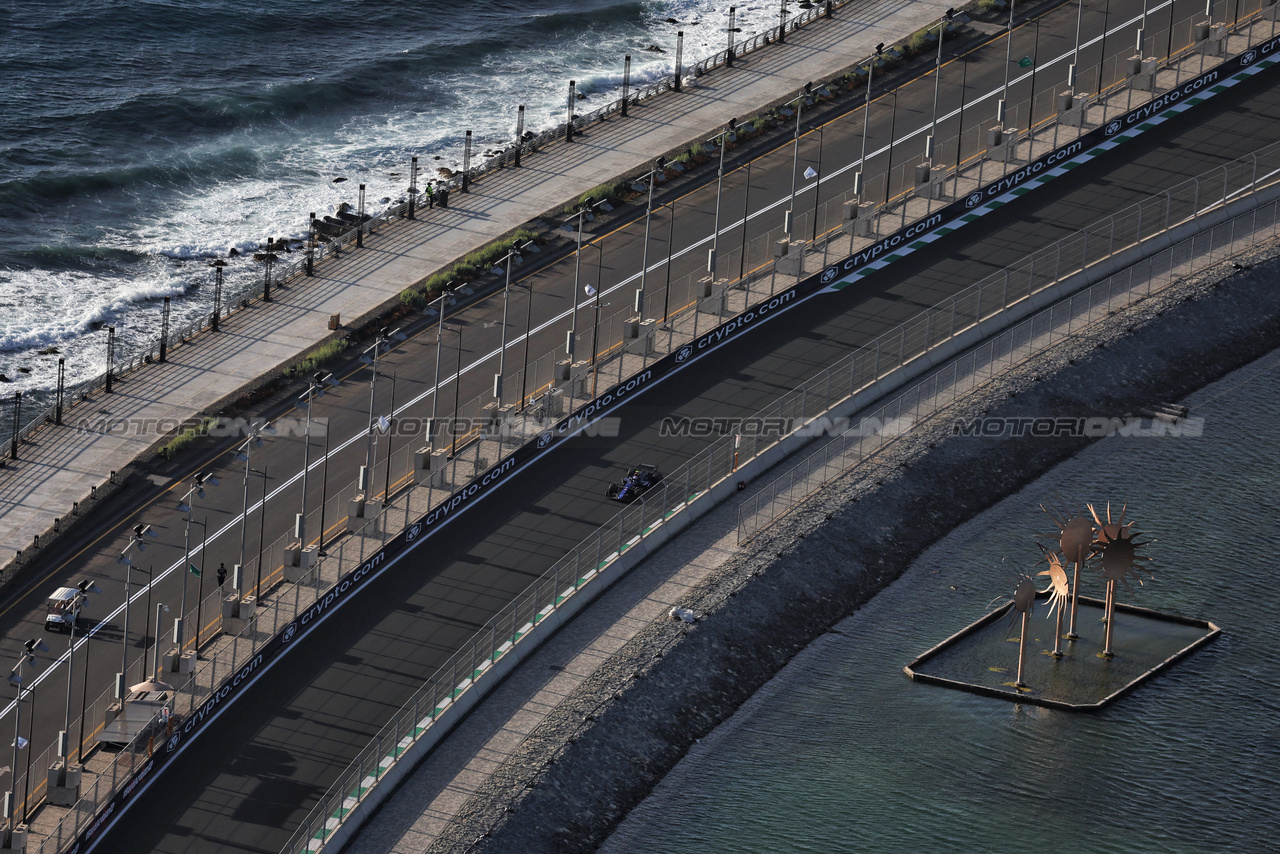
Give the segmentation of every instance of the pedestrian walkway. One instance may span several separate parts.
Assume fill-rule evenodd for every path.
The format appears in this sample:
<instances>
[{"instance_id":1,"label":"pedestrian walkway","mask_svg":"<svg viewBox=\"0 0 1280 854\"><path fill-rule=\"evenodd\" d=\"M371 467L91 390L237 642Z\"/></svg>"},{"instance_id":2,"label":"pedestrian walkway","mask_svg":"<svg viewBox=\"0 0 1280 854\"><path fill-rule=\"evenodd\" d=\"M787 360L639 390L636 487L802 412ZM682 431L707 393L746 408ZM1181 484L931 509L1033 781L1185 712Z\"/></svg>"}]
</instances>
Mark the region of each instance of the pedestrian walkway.
<instances>
[{"instance_id":1,"label":"pedestrian walkway","mask_svg":"<svg viewBox=\"0 0 1280 854\"><path fill-rule=\"evenodd\" d=\"M941 0L880 0L850 5L787 35L787 40L739 58L733 68L720 68L692 81L680 93L665 93L631 109L628 119L614 118L583 129L571 144L559 142L523 159L523 167L500 170L471 185L471 193L452 192L449 210L425 210L418 219L391 221L365 240L365 246L319 265L313 278L298 278L273 289L273 303L255 302L223 321L220 333L205 333L169 351L166 363L149 365L117 379L112 395L99 390L67 411L63 424L110 420L135 426L106 434L64 426L39 429L0 473L0 560L8 559L0 576L14 568L14 555L31 558L33 539L68 517L76 501L86 508L90 495L162 437L165 420L191 418L266 373L309 349L326 336L331 314L350 320L370 313L409 286L513 228L728 121L788 95L870 53L878 42L891 42L936 20L947 5Z\"/></svg>"}]
</instances>

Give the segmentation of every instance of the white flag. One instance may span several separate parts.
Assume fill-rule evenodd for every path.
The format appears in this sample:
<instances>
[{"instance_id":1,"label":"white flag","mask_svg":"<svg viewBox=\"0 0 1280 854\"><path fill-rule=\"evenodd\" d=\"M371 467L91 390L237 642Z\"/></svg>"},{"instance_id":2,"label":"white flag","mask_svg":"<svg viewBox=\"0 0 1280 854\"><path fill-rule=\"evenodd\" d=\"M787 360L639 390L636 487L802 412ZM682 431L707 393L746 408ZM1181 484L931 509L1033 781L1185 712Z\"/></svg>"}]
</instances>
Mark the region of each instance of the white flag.
<instances>
[{"instance_id":1,"label":"white flag","mask_svg":"<svg viewBox=\"0 0 1280 854\"><path fill-rule=\"evenodd\" d=\"M590 284L586 284L584 288L587 296L595 296L598 290Z\"/></svg>"},{"instance_id":2,"label":"white flag","mask_svg":"<svg viewBox=\"0 0 1280 854\"><path fill-rule=\"evenodd\" d=\"M818 176L818 172L811 167L807 167L804 173L804 177L807 179L812 179Z\"/></svg>"},{"instance_id":3,"label":"white flag","mask_svg":"<svg viewBox=\"0 0 1280 854\"><path fill-rule=\"evenodd\" d=\"M383 415L378 418L377 426L381 433L386 434L390 427L390 422L387 416Z\"/></svg>"}]
</instances>

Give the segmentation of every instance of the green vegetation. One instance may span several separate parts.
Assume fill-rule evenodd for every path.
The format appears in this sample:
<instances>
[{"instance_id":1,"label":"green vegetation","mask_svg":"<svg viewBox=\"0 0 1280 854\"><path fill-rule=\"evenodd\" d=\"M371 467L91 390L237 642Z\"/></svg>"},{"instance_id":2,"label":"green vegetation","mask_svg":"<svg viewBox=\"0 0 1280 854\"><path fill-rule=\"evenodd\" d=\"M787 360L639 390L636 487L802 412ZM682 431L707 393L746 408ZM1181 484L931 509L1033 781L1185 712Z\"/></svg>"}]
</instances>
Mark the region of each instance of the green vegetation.
<instances>
[{"instance_id":1,"label":"green vegetation","mask_svg":"<svg viewBox=\"0 0 1280 854\"><path fill-rule=\"evenodd\" d=\"M348 345L346 340L338 339L326 343L308 352L301 362L294 366L289 373L293 376L304 374L308 375L336 359L344 352Z\"/></svg>"},{"instance_id":2,"label":"green vegetation","mask_svg":"<svg viewBox=\"0 0 1280 854\"><path fill-rule=\"evenodd\" d=\"M204 417L198 427L186 428L162 447L160 454L167 459L172 459L176 453L194 442L196 438L206 435L211 428L218 423L217 417Z\"/></svg>"},{"instance_id":3,"label":"green vegetation","mask_svg":"<svg viewBox=\"0 0 1280 854\"><path fill-rule=\"evenodd\" d=\"M912 34L906 43L906 48L909 53L913 55L917 55L924 52L932 46L933 46L936 40L936 34L932 28L925 28Z\"/></svg>"},{"instance_id":4,"label":"green vegetation","mask_svg":"<svg viewBox=\"0 0 1280 854\"><path fill-rule=\"evenodd\" d=\"M472 279L485 272L508 253L516 243L524 243L534 239L538 235L534 231L522 228L517 230L511 237L491 243L466 255L463 259L448 269L433 274L420 284L401 292L400 299L402 304L415 308L422 308L437 297L450 282L459 283Z\"/></svg>"},{"instance_id":5,"label":"green vegetation","mask_svg":"<svg viewBox=\"0 0 1280 854\"><path fill-rule=\"evenodd\" d=\"M570 213L583 206L596 203L602 200L618 197L625 188L625 183L606 183L593 188L579 198L577 207L571 206L565 212Z\"/></svg>"}]
</instances>

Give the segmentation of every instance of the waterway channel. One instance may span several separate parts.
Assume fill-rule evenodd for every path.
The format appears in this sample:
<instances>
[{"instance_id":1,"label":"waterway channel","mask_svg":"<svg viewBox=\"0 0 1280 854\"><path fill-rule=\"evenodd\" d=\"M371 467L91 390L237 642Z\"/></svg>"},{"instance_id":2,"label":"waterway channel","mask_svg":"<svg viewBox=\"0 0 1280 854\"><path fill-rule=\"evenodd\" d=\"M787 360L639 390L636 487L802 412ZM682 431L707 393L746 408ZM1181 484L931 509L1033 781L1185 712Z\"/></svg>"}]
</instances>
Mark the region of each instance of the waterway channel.
<instances>
[{"instance_id":1,"label":"waterway channel","mask_svg":"<svg viewBox=\"0 0 1280 854\"><path fill-rule=\"evenodd\" d=\"M1183 400L1203 423L1202 436L1112 437L1100 441L952 532L922 555L901 578L799 655L730 719L701 741L617 830L602 850L611 854L678 850L723 852L982 851L1199 852L1274 850L1280 831L1280 738L1273 723L1280 706L1274 558L1280 550L1277 449L1280 445L1280 352L1274 352ZM913 683L902 673L903 664L982 615L993 599L1011 594L1013 569L1039 571L1034 536L1056 530L1040 504L1074 509L1092 501L1103 515L1109 500L1115 515L1125 501L1155 560L1153 578L1118 600L1216 622L1225 630L1220 638L1100 713L1067 713ZM1052 625L1038 610L1037 655L1052 644ZM1084 592L1100 596L1098 575L1088 573ZM1015 666L1018 645L1009 643L1009 659L991 666ZM1124 626L1116 623L1116 648L1123 656Z\"/></svg>"}]
</instances>

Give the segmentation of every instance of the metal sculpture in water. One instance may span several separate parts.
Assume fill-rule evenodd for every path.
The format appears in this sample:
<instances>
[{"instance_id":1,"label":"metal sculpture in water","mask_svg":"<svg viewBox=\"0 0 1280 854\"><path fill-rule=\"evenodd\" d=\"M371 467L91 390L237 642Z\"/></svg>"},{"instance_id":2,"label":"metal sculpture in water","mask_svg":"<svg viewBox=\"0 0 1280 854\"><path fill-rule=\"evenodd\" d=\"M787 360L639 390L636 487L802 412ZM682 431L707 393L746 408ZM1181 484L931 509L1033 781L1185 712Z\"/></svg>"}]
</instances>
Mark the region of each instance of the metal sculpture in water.
<instances>
[{"instance_id":1,"label":"metal sculpture in water","mask_svg":"<svg viewBox=\"0 0 1280 854\"><path fill-rule=\"evenodd\" d=\"M1069 587L1066 573L1058 555L1040 546L1050 569L1037 573L1037 577L1046 575L1049 579L1050 585L1045 592L1050 594L1050 609L1049 616L1056 616L1054 636L1055 642L1052 658L1062 658L1061 647L1063 612L1073 592Z\"/></svg>"},{"instance_id":2,"label":"metal sculpture in water","mask_svg":"<svg viewBox=\"0 0 1280 854\"><path fill-rule=\"evenodd\" d=\"M1078 509L1069 515L1060 514L1052 508L1040 505L1041 509L1058 525L1059 533L1052 535L1045 535L1055 543L1057 552L1061 554L1064 563L1075 565L1071 587L1070 618L1067 639L1075 641L1079 637L1076 631L1077 601L1079 596L1081 567L1092 554L1096 533L1092 520Z\"/></svg>"},{"instance_id":3,"label":"metal sculpture in water","mask_svg":"<svg viewBox=\"0 0 1280 854\"><path fill-rule=\"evenodd\" d=\"M1100 656L1107 658L1113 658L1112 646L1116 585L1118 581L1124 583L1127 590L1133 592L1128 582L1128 576L1132 576L1139 584L1143 584L1142 572L1149 578L1155 578L1151 568L1152 558L1141 554L1139 550L1154 541L1138 541L1133 522L1124 522L1127 505L1122 506L1118 519L1112 521L1110 503L1107 504L1105 524L1100 518L1095 508L1091 504L1088 508L1099 528L1093 546L1093 561L1101 571L1106 584L1104 649Z\"/></svg>"},{"instance_id":4,"label":"metal sculpture in water","mask_svg":"<svg viewBox=\"0 0 1280 854\"><path fill-rule=\"evenodd\" d=\"M1012 607L1011 615L1021 614L1021 625L1019 641L1019 653L1016 680L1013 684L1016 689L1025 690L1029 687L1023 680L1025 656L1025 648L1029 621L1034 609L1037 592L1034 582L1031 577L1019 572L1018 579L1012 598L1004 601ZM1004 597L997 597L992 603L1000 602Z\"/></svg>"}]
</instances>

